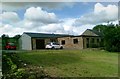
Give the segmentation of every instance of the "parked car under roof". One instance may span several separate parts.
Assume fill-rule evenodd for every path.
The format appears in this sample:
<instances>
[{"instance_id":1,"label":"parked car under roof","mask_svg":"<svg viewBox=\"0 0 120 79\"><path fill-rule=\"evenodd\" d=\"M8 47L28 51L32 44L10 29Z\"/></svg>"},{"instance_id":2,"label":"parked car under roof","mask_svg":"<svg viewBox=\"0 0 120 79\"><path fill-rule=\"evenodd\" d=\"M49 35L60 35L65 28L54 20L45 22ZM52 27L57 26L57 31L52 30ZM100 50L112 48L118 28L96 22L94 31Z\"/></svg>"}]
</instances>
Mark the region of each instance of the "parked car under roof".
<instances>
[{"instance_id":1,"label":"parked car under roof","mask_svg":"<svg viewBox=\"0 0 120 79\"><path fill-rule=\"evenodd\" d=\"M56 42L50 42L46 44L45 48L48 49L63 49L63 46Z\"/></svg>"}]
</instances>

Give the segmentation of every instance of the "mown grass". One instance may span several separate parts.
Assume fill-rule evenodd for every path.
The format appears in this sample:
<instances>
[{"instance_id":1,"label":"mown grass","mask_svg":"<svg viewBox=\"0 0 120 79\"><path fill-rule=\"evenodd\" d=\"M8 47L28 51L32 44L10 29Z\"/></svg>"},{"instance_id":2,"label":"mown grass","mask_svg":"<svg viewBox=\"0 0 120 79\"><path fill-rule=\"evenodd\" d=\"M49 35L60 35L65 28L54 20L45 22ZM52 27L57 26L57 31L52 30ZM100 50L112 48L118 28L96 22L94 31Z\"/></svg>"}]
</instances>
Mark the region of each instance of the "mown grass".
<instances>
[{"instance_id":1,"label":"mown grass","mask_svg":"<svg viewBox=\"0 0 120 79\"><path fill-rule=\"evenodd\" d=\"M38 66L42 66L43 67L45 72L49 75L53 77L117 77L118 75L118 53L110 52L99 50L38 50L40 51L35 51L20 53L18 54L21 59L26 62L30 64Z\"/></svg>"}]
</instances>

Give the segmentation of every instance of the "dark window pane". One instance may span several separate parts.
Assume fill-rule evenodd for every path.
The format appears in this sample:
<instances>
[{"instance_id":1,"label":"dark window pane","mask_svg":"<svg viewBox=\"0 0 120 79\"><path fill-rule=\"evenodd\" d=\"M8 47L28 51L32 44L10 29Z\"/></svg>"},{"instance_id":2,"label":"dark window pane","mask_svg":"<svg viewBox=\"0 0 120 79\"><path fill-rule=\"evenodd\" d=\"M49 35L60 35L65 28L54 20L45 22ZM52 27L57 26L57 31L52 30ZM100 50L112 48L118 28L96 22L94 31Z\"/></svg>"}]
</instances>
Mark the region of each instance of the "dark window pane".
<instances>
[{"instance_id":1,"label":"dark window pane","mask_svg":"<svg viewBox=\"0 0 120 79\"><path fill-rule=\"evenodd\" d=\"M65 40L62 40L61 43L63 45L65 45Z\"/></svg>"},{"instance_id":2,"label":"dark window pane","mask_svg":"<svg viewBox=\"0 0 120 79\"><path fill-rule=\"evenodd\" d=\"M73 43L76 44L78 44L78 39L73 39Z\"/></svg>"},{"instance_id":3,"label":"dark window pane","mask_svg":"<svg viewBox=\"0 0 120 79\"><path fill-rule=\"evenodd\" d=\"M99 39L97 39L97 43L99 43Z\"/></svg>"}]
</instances>

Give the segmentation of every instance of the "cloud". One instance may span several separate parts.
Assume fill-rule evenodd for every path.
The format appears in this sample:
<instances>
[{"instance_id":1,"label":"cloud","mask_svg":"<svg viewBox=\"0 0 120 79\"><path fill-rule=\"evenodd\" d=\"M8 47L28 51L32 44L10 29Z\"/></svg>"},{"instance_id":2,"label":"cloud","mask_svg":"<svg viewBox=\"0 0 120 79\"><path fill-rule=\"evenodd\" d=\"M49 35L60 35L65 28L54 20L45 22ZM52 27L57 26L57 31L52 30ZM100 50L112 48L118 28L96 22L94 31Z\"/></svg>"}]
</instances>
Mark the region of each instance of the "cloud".
<instances>
[{"instance_id":1,"label":"cloud","mask_svg":"<svg viewBox=\"0 0 120 79\"><path fill-rule=\"evenodd\" d=\"M60 24L50 24L43 26L38 29L41 30L43 32L56 33L64 33L65 32L63 26ZM49 28L49 29L48 30L48 28Z\"/></svg>"},{"instance_id":2,"label":"cloud","mask_svg":"<svg viewBox=\"0 0 120 79\"><path fill-rule=\"evenodd\" d=\"M109 21L116 23L117 23L117 15L118 9L117 11L117 6L113 5L109 5L105 6L100 3L96 3L98 4L95 4L93 12L85 14L79 18L66 18L58 19L56 14L55 13L46 11L47 10L42 7L38 6L38 7L33 6L25 9L26 10L24 14L24 16L22 20L20 20L18 14L15 12L3 12L0 16L4 17L4 21L6 22L0 23L0 35L5 34L9 34L9 36L13 36L17 34L22 34L24 32L34 32L51 33L66 34L79 35L85 31L87 28L92 29L96 24L105 23ZM53 8L58 5L56 4L57 5L49 5L47 3L45 4L52 7L53 6ZM16 3L16 8L17 6L19 7L21 5L25 5L26 3L22 4L18 4L20 5L18 6ZM39 4L43 5L42 4L42 3ZM43 3L44 5L45 3ZM61 3L60 5L62 5Z\"/></svg>"},{"instance_id":3,"label":"cloud","mask_svg":"<svg viewBox=\"0 0 120 79\"><path fill-rule=\"evenodd\" d=\"M10 35L8 36L13 36L17 34L22 34L22 31L24 31L23 28L15 27L11 26L13 25L7 24L2 24L2 26L0 28L0 35L5 34Z\"/></svg>"},{"instance_id":4,"label":"cloud","mask_svg":"<svg viewBox=\"0 0 120 79\"><path fill-rule=\"evenodd\" d=\"M35 7L41 7L47 9L60 9L64 7L71 7L76 3L72 2L38 2L40 1L36 2L31 2L27 1L29 2L3 2L2 5L2 10L5 11L16 11L22 9L26 9L32 6Z\"/></svg>"},{"instance_id":5,"label":"cloud","mask_svg":"<svg viewBox=\"0 0 120 79\"><path fill-rule=\"evenodd\" d=\"M99 14L103 13L107 15L107 18L109 18L109 20L116 20L118 17L118 7L115 5L109 5L106 7L99 3L98 2L95 6L94 11L95 14ZM104 17L105 17L105 16L104 15Z\"/></svg>"},{"instance_id":6,"label":"cloud","mask_svg":"<svg viewBox=\"0 0 120 79\"><path fill-rule=\"evenodd\" d=\"M119 2L119 0L0 0L3 2Z\"/></svg>"},{"instance_id":7,"label":"cloud","mask_svg":"<svg viewBox=\"0 0 120 79\"><path fill-rule=\"evenodd\" d=\"M12 12L2 12L4 13L0 14L1 19L0 20L3 22L11 23L12 21L12 23L15 22L13 23L20 21L20 19L18 15L16 14L18 13Z\"/></svg>"},{"instance_id":8,"label":"cloud","mask_svg":"<svg viewBox=\"0 0 120 79\"><path fill-rule=\"evenodd\" d=\"M10 36L11 37L12 37L18 34L22 35L23 32L40 32L36 30L38 28L29 28L29 29L25 27L24 28L20 26L22 25L17 25L17 24L15 25L19 27L16 27L10 24L5 24L1 23L3 24L0 23L0 36L4 34L6 34Z\"/></svg>"},{"instance_id":9,"label":"cloud","mask_svg":"<svg viewBox=\"0 0 120 79\"><path fill-rule=\"evenodd\" d=\"M43 25L38 23L39 22L34 23L36 22L27 21L23 20L25 21L21 21L18 23L13 24L15 25L7 24L0 24L2 26L0 28L1 32L0 30L0 35L4 34L8 34L9 36L13 36L17 34L22 34L24 32L35 32L46 33L50 33L65 34L73 34L71 35L76 34L77 34L79 33L74 30L77 29L79 30L77 31L82 32L80 31L82 30L72 26L72 24L74 21L75 20L71 18L70 20L70 18L68 19L61 20L63 21L58 23L47 24ZM18 27L15 27L16 26Z\"/></svg>"},{"instance_id":10,"label":"cloud","mask_svg":"<svg viewBox=\"0 0 120 79\"><path fill-rule=\"evenodd\" d=\"M84 15L77 19L76 20L75 24L73 25L81 26L79 25L88 24L97 24L110 21L114 21L118 19L118 7L115 5L109 5L105 7L105 6L100 3L96 3L94 7L94 11L90 13Z\"/></svg>"},{"instance_id":11,"label":"cloud","mask_svg":"<svg viewBox=\"0 0 120 79\"><path fill-rule=\"evenodd\" d=\"M40 22L44 24L54 23L58 22L58 20L55 14L53 13L49 13L46 11L42 10L42 8L40 7L34 8L36 7L31 7L27 9L25 15L24 13L24 18L27 20L35 22Z\"/></svg>"}]
</instances>

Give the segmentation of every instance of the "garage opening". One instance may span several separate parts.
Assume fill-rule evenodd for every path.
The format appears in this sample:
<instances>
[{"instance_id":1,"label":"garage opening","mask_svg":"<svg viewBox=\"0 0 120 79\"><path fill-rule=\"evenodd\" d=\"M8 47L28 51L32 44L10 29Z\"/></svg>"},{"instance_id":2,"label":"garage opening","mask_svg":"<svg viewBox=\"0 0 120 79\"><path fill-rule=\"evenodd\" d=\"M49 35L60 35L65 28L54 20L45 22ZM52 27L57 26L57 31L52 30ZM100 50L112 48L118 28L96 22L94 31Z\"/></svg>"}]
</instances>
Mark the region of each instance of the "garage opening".
<instances>
[{"instance_id":1,"label":"garage opening","mask_svg":"<svg viewBox=\"0 0 120 79\"><path fill-rule=\"evenodd\" d=\"M36 49L45 49L45 40L43 39L36 39Z\"/></svg>"}]
</instances>

